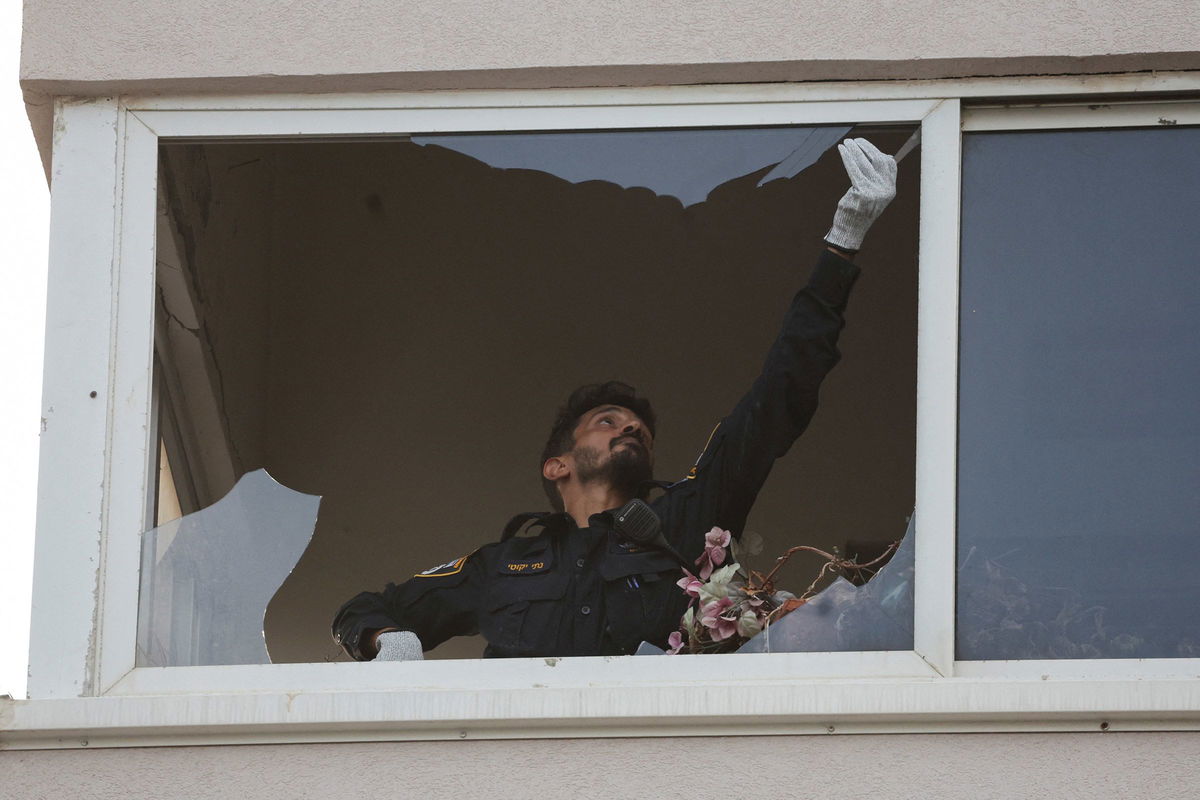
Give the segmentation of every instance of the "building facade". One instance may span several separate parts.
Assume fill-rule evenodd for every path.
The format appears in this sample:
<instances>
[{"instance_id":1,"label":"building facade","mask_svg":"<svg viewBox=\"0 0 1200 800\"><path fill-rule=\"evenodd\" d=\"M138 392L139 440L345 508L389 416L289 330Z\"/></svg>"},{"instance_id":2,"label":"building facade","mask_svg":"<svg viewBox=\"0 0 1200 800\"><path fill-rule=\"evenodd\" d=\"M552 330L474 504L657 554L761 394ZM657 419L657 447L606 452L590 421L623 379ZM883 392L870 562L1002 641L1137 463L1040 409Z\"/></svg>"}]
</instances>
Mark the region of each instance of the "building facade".
<instances>
[{"instance_id":1,"label":"building facade","mask_svg":"<svg viewBox=\"0 0 1200 800\"><path fill-rule=\"evenodd\" d=\"M310 796L343 792L522 797L573 791L690 795L710 787L791 796L1189 795L1197 780L1200 635L1190 618L1200 587L1187 568L1195 536L1197 333L1194 211L1200 182L1200 13L1193 4L1020 2L859 6L829 3L519 5L358 3L291 6L44 1L27 4L21 80L53 192L42 457L28 700L0 704L0 770L17 797L86 791L92 796ZM450 558L497 535L503 517L538 502L536 480L511 466L563 392L598 371L627 370L675 413L680 476L706 433L753 375L798 262L814 254L844 180L827 143L789 180L756 182L820 131L871 137L893 152L920 141L901 164L901 194L864 248L844 360L802 449L781 463L754 517L774 551L804 539L848 549L898 538L912 515L915 550L908 647L676 657L476 660L477 642L418 663L347 664L325 637L335 599ZM591 306L614 308L617 331L598 339L541 336L545 320L575 323ZM225 643L223 616L250 613L261 656ZM172 555L220 530L255 530L256 551L238 534L220 551ZM604 276L660 299L653 315L603 288ZM254 491L243 481L261 467L288 489ZM538 420L474 426L532 407ZM712 179L685 190L668 179L702 172ZM238 524L215 525L215 509L237 507ZM296 504L321 494L320 518ZM616 176L649 151L642 174ZM784 529L799 508L809 530Z\"/></svg>"}]
</instances>

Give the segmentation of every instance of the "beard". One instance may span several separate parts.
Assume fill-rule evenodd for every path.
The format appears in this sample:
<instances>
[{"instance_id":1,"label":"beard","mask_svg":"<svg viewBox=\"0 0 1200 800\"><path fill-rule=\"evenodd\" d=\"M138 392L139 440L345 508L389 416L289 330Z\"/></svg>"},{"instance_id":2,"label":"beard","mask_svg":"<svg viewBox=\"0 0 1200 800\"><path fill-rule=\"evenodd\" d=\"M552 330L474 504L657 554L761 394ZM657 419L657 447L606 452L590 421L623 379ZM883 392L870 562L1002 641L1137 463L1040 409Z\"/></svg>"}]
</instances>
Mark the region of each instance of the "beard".
<instances>
[{"instance_id":1,"label":"beard","mask_svg":"<svg viewBox=\"0 0 1200 800\"><path fill-rule=\"evenodd\" d=\"M643 484L652 479L652 467L647 449L642 446L627 446L614 451L606 461L602 460L600 451L594 448L578 447L573 451L577 477L582 484L595 483L606 484L621 495L632 498L639 496Z\"/></svg>"}]
</instances>

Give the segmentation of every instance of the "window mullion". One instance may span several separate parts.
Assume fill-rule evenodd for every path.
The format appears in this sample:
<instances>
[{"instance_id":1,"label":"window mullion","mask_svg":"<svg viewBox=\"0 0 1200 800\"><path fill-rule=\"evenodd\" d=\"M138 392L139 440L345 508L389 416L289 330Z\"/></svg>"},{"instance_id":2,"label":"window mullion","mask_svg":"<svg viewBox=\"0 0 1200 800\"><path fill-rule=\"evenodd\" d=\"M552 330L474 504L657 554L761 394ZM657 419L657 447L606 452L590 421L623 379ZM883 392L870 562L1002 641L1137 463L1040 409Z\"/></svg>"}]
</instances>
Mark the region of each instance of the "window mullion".
<instances>
[{"instance_id":1,"label":"window mullion","mask_svg":"<svg viewBox=\"0 0 1200 800\"><path fill-rule=\"evenodd\" d=\"M914 645L917 652L944 677L952 676L954 656L955 537L959 220L961 134L960 103L956 98L942 101L922 122L922 161L919 254L916 485L916 547Z\"/></svg>"}]
</instances>

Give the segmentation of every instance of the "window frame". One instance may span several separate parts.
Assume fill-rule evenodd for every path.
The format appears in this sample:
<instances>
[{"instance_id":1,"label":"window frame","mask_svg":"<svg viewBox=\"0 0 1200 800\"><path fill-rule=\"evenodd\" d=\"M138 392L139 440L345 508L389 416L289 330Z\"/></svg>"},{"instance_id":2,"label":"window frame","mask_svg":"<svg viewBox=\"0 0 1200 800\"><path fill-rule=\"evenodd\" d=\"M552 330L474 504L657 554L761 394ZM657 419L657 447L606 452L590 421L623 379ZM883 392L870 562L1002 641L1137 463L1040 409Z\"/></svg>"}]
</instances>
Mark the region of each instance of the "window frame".
<instances>
[{"instance_id":1,"label":"window frame","mask_svg":"<svg viewBox=\"0 0 1200 800\"><path fill-rule=\"evenodd\" d=\"M1008 124L1111 128L1105 107L961 109L961 98L1200 90L1195 73L1065 79L993 79L845 84L211 97L115 97L56 101L47 346L29 695L57 702L27 701L15 725L31 747L81 729L119 741L252 741L622 735L692 735L709 722L745 733L916 730L1092 729L1103 715L1139 728L1200 728L1200 659L1058 662L955 662L954 615L959 223L961 132ZM921 122L922 136L917 378L915 644L914 651L651 658L623 657L485 661L134 668L141 532L150 526L156 447L152 383L158 139L370 137L422 132L847 123ZM1176 103L1113 111L1117 126L1139 124L1164 108L1193 113Z\"/></svg>"},{"instance_id":2,"label":"window frame","mask_svg":"<svg viewBox=\"0 0 1200 800\"><path fill-rule=\"evenodd\" d=\"M1076 130L1166 127L1185 125L1200 126L1200 103L1193 98L1170 101L1156 100L1144 101L1128 100L1123 102L1100 105L1041 103L1034 105L983 105L965 109L962 118L962 133L1014 131ZM1121 677L1181 675L1200 675L1200 659L1155 658L1151 659L1040 659L955 661L955 674L969 677L1066 678Z\"/></svg>"}]
</instances>

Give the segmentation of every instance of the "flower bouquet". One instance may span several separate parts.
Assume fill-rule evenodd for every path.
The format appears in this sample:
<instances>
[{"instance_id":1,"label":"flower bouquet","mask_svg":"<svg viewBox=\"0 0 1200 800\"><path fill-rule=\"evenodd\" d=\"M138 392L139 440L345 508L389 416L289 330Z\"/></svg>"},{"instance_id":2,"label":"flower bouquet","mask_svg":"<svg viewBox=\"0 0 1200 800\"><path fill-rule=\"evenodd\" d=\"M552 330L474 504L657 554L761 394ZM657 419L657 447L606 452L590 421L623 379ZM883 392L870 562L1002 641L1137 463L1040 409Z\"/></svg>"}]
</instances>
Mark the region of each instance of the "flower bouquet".
<instances>
[{"instance_id":1,"label":"flower bouquet","mask_svg":"<svg viewBox=\"0 0 1200 800\"><path fill-rule=\"evenodd\" d=\"M774 567L766 574L744 569L736 562L726 564L732 545L731 532L715 527L706 534L703 552L696 560L697 572L686 571L677 583L690 600L680 622L680 628L669 636L667 654L688 653L725 653L737 651L744 643L787 614L803 605L814 596L823 578L836 573L864 574L878 569L898 547L899 542L892 542L880 556L864 564L813 547L802 545L791 548L778 558ZM800 596L775 587L775 577L781 567L797 552L810 552L823 558L824 562L817 575ZM754 552L756 541L742 542L748 552Z\"/></svg>"}]
</instances>

